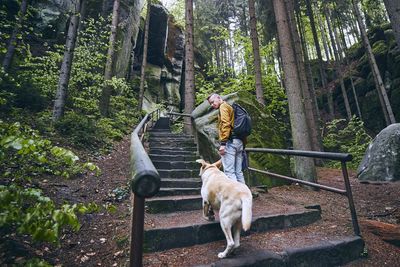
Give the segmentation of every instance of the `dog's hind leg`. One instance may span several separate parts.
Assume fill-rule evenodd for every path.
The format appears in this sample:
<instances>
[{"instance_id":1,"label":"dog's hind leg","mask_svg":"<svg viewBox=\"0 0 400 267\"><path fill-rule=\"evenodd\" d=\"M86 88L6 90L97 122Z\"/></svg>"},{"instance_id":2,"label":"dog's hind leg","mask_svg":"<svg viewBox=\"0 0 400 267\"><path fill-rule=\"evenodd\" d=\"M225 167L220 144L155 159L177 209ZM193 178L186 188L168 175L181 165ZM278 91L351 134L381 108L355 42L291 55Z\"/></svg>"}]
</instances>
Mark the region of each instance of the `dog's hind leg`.
<instances>
[{"instance_id":1,"label":"dog's hind leg","mask_svg":"<svg viewBox=\"0 0 400 267\"><path fill-rule=\"evenodd\" d=\"M234 248L234 241L232 237L232 233L231 231L232 225L228 219L226 219L220 218L220 224L223 231L225 235L227 241L227 245L226 249L222 252L218 253L218 257L220 258L224 258L230 254Z\"/></svg>"},{"instance_id":2,"label":"dog's hind leg","mask_svg":"<svg viewBox=\"0 0 400 267\"><path fill-rule=\"evenodd\" d=\"M234 242L234 249L237 249L240 245L240 236L241 232L242 224L240 220L239 220L234 224L233 228Z\"/></svg>"}]
</instances>

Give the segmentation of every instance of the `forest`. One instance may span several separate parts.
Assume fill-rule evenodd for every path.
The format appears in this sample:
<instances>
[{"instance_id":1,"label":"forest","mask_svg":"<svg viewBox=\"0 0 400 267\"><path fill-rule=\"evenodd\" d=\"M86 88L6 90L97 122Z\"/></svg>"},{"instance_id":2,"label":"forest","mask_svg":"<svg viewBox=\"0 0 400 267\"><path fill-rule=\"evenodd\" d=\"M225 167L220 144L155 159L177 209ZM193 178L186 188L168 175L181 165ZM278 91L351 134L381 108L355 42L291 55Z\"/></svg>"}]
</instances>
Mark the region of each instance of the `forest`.
<instances>
[{"instance_id":1,"label":"forest","mask_svg":"<svg viewBox=\"0 0 400 267\"><path fill-rule=\"evenodd\" d=\"M248 110L252 118L254 128L247 147L345 153L353 155L347 164L354 183L361 186L356 177L364 168L366 153L374 140L390 127L394 130L388 145L394 151L380 157L394 158L393 176L373 179L384 183L385 190L396 192L400 178L399 140L400 94L400 0L189 0L6 0L0 2L0 133L0 266L107 266L126 266L129 258L129 236L113 235L106 228L106 221L114 232L128 232L131 210L129 176L129 136L146 114L158 110L164 117L170 112L189 114L199 122L197 113L211 93L232 96ZM340 172L340 162L291 159L250 153L250 165L316 183L322 173ZM385 197L391 204L385 213L399 243L400 205L397 194ZM180 117L171 127L175 134L194 134L193 121L188 117ZM210 135L205 134L200 142L200 157L215 159ZM251 185L274 187L283 184L260 176L253 176ZM77 240L82 231L93 244L101 237L96 250L85 250ZM149 253L145 258L145 266L175 266L181 262L153 262ZM104 218L103 232L85 231L99 218ZM216 121L207 117L202 133L213 133ZM146 213L146 224L159 220ZM211 263L181 260L186 265ZM111 255L100 257L100 250L112 251ZM356 187L356 197L364 190Z\"/></svg>"}]
</instances>

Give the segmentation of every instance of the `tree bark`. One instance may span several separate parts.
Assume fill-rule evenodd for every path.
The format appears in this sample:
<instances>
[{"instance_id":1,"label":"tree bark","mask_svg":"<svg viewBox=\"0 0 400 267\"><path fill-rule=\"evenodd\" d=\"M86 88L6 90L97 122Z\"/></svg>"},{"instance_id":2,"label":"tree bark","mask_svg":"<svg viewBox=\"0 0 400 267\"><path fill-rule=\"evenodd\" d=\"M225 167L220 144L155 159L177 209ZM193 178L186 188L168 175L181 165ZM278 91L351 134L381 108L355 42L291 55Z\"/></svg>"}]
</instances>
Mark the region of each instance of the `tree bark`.
<instances>
[{"instance_id":1,"label":"tree bark","mask_svg":"<svg viewBox=\"0 0 400 267\"><path fill-rule=\"evenodd\" d=\"M149 32L150 18L151 0L147 0L147 6L146 21L144 35L144 43L143 54L141 70L140 83L138 107L138 111L142 110L144 94L145 73L145 71L147 63L148 40Z\"/></svg>"},{"instance_id":2,"label":"tree bark","mask_svg":"<svg viewBox=\"0 0 400 267\"><path fill-rule=\"evenodd\" d=\"M264 93L262 82L262 78L261 61L259 47L259 42L257 30L257 25L255 13L255 5L254 0L248 0L249 11L250 25L250 35L252 43L254 62L255 79L256 95L257 101L263 106L265 106Z\"/></svg>"},{"instance_id":3,"label":"tree bark","mask_svg":"<svg viewBox=\"0 0 400 267\"><path fill-rule=\"evenodd\" d=\"M2 63L2 66L5 72L8 72L10 66L18 43L19 42L17 36L19 34L23 21L23 19L26 13L28 4L26 0L22 0L21 3L20 9L17 21L14 27L8 43L7 50Z\"/></svg>"},{"instance_id":4,"label":"tree bark","mask_svg":"<svg viewBox=\"0 0 400 267\"><path fill-rule=\"evenodd\" d=\"M111 28L111 33L109 39L109 45L107 55L107 59L105 69L104 79L109 81L112 77L113 64L115 52L115 47L117 31L118 24L119 18L119 12L120 0L114 0L112 19ZM108 116L109 112L109 107L112 88L106 84L102 90L102 94L100 100L100 105L99 105L101 116Z\"/></svg>"},{"instance_id":5,"label":"tree bark","mask_svg":"<svg viewBox=\"0 0 400 267\"><path fill-rule=\"evenodd\" d=\"M290 27L288 23L289 19L286 12L286 7L284 1L278 0L273 0L273 4L278 33L279 43L280 47L284 73L284 79L289 105L289 113L290 117L294 149L307 150L311 150L311 139L307 128L307 124L301 93L301 84L296 64L296 56L294 52L293 44ZM295 157L295 175L297 178L309 181L316 181L316 171L313 159L301 157Z\"/></svg>"},{"instance_id":6,"label":"tree bark","mask_svg":"<svg viewBox=\"0 0 400 267\"><path fill-rule=\"evenodd\" d=\"M301 28L300 21L298 22L300 27L297 27L296 21L294 15L295 11L293 3L293 0L285 0L287 11L287 15L289 19L289 25L291 32L294 50L296 58L296 64L301 85L301 90L303 98L306 118L307 123L310 136L311 146L312 150L317 151L322 151L322 145L317 124L316 108L314 100L312 96L312 92L313 88L310 87L310 77L308 77L305 67L305 61L304 63L305 54L302 50L303 45L302 45L297 28Z\"/></svg>"},{"instance_id":7,"label":"tree bark","mask_svg":"<svg viewBox=\"0 0 400 267\"><path fill-rule=\"evenodd\" d=\"M79 24L80 20L80 15L79 13L83 4L81 3L85 0L76 0L75 7L71 16L70 20L63 59L61 66L60 74L57 88L56 95L53 108L53 115L52 117L53 121L58 121L64 114L70 76L73 60L74 51L77 37Z\"/></svg>"},{"instance_id":8,"label":"tree bark","mask_svg":"<svg viewBox=\"0 0 400 267\"><path fill-rule=\"evenodd\" d=\"M362 116L358 100L358 98L355 88L353 80L353 78L354 77L350 76L350 79L352 90L354 97L357 110L358 116L360 119L361 120L362 120Z\"/></svg>"},{"instance_id":9,"label":"tree bark","mask_svg":"<svg viewBox=\"0 0 400 267\"><path fill-rule=\"evenodd\" d=\"M392 27L399 49L400 49L400 1L398 0L383 0L384 3L389 16Z\"/></svg>"},{"instance_id":10,"label":"tree bark","mask_svg":"<svg viewBox=\"0 0 400 267\"><path fill-rule=\"evenodd\" d=\"M382 107L384 114L387 113L388 119L386 122L388 126L389 125L395 123L395 119L385 88L383 81L374 56L372 50L371 46L369 42L365 26L361 17L361 14L358 5L358 0L352 0L354 10L358 23L361 33L361 35L367 54L370 64L372 73L376 84L376 88L381 96L383 101Z\"/></svg>"},{"instance_id":11,"label":"tree bark","mask_svg":"<svg viewBox=\"0 0 400 267\"><path fill-rule=\"evenodd\" d=\"M193 0L185 0L185 25L185 87L185 94L184 99L185 101L184 110L186 114L191 114L194 109L195 105L195 97L194 64L194 50L193 44L194 40L193 31ZM184 128L185 133L189 134L193 133L192 125L190 117L185 117L184 120L185 123Z\"/></svg>"}]
</instances>

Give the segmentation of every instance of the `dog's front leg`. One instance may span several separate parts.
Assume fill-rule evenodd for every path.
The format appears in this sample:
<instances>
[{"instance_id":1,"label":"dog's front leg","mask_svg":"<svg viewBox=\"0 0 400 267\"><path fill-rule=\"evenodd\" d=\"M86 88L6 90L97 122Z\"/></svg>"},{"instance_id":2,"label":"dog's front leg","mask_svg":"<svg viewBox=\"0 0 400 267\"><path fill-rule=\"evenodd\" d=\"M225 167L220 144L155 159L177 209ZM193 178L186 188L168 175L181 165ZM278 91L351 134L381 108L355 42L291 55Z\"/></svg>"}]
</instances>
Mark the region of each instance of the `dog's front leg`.
<instances>
[{"instance_id":1,"label":"dog's front leg","mask_svg":"<svg viewBox=\"0 0 400 267\"><path fill-rule=\"evenodd\" d=\"M203 200L203 218L209 221L213 221L215 220L215 216L212 208L209 202Z\"/></svg>"}]
</instances>

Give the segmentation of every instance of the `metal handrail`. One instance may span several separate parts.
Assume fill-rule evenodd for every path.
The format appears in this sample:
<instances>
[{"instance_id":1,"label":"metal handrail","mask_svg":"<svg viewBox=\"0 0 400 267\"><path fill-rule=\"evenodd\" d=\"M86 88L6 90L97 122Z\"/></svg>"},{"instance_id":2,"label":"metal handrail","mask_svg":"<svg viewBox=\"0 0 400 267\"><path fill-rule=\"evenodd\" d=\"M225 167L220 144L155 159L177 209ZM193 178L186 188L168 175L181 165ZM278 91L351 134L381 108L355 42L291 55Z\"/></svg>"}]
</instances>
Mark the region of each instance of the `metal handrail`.
<instances>
[{"instance_id":1,"label":"metal handrail","mask_svg":"<svg viewBox=\"0 0 400 267\"><path fill-rule=\"evenodd\" d=\"M131 189L134 194L132 218L131 219L131 235L130 258L130 266L142 266L143 245L144 227L144 208L145 198L154 196L159 191L161 182L160 177L157 171L144 148L142 142L145 134L150 123L159 118L160 114L160 110L155 110L144 117L131 134L131 145L130 149L131 157L131 179L130 183Z\"/></svg>"},{"instance_id":2,"label":"metal handrail","mask_svg":"<svg viewBox=\"0 0 400 267\"><path fill-rule=\"evenodd\" d=\"M300 156L305 157L320 158L341 161L341 167L345 185L345 190L316 183L306 181L270 172L249 167L249 170L269 175L270 176L291 181L336 193L344 195L348 198L349 208L351 213L352 221L353 228L355 235L360 236L360 230L357 217L354 203L351 188L348 174L346 164L347 161L351 161L353 157L351 154L343 153L321 152L312 151L294 150L275 149L259 148L245 148L246 152L255 152L268 153L282 155Z\"/></svg>"}]
</instances>

